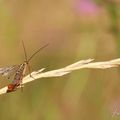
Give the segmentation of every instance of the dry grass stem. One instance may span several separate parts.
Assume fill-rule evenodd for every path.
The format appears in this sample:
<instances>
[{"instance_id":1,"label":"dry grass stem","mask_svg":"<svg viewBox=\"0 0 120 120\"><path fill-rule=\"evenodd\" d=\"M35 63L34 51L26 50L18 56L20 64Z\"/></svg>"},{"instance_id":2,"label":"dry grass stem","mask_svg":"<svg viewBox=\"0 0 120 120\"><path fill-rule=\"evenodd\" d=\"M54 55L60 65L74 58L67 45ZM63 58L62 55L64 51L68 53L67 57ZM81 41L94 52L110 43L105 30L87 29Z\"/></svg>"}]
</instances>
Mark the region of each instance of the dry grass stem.
<instances>
[{"instance_id":1,"label":"dry grass stem","mask_svg":"<svg viewBox=\"0 0 120 120\"><path fill-rule=\"evenodd\" d=\"M93 62L94 59L92 59L82 60L67 66L60 69L48 71L47 72L43 72L45 68L43 68L37 71L32 72L31 75L35 78L30 77L30 75L28 75L23 78L23 82L22 83L23 85L29 82L31 82L37 79L49 77L59 77L67 74L72 72L72 71L85 68L98 69L105 69L114 67L118 67L120 64L120 57L119 59L109 60L111 61L97 62ZM5 87L0 89L0 94L2 94L6 93L7 87L7 86Z\"/></svg>"}]
</instances>

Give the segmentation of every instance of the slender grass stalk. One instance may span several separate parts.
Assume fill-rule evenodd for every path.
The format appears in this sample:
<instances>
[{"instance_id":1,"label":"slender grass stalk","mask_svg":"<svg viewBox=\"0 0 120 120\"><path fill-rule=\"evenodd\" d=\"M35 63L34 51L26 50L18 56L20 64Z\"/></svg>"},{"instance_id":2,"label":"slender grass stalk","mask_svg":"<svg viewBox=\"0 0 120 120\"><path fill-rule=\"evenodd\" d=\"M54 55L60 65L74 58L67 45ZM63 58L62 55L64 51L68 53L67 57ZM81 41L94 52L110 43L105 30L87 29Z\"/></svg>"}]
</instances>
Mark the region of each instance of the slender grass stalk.
<instances>
[{"instance_id":1,"label":"slender grass stalk","mask_svg":"<svg viewBox=\"0 0 120 120\"><path fill-rule=\"evenodd\" d=\"M55 77L59 77L67 74L72 72L73 71L85 68L88 69L88 68L91 69L105 69L114 67L118 67L120 64L120 58L112 60L108 61L98 62L93 62L94 59L81 60L77 62L67 66L60 69L48 71L47 72L43 72L43 70L46 68L43 68L37 71L32 72L31 75L34 77L32 77L29 75L25 76L23 79L22 84L24 85L29 82L32 82L38 79L43 78ZM6 87L0 89L0 94L2 94L6 93L7 89L7 85Z\"/></svg>"}]
</instances>

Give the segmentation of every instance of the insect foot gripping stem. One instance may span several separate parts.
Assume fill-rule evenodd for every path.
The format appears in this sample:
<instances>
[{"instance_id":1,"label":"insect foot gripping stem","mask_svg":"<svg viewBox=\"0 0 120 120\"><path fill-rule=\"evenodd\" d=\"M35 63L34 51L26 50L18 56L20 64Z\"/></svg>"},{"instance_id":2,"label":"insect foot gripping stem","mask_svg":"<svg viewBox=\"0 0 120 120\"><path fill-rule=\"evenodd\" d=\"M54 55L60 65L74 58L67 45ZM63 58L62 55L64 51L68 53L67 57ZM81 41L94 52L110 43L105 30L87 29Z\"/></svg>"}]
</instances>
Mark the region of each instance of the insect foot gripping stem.
<instances>
[{"instance_id":1,"label":"insect foot gripping stem","mask_svg":"<svg viewBox=\"0 0 120 120\"><path fill-rule=\"evenodd\" d=\"M9 84L8 86L7 93L15 91L15 89L16 85L12 84Z\"/></svg>"}]
</instances>

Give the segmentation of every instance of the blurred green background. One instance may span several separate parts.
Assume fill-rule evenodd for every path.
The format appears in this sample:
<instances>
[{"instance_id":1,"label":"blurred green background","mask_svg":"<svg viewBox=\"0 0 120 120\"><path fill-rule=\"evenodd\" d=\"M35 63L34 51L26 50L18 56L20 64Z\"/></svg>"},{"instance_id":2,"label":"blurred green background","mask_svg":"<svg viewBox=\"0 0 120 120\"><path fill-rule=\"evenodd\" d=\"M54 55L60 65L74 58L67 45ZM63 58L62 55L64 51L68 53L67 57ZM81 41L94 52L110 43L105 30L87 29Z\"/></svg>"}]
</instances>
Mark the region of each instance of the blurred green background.
<instances>
[{"instance_id":1,"label":"blurred green background","mask_svg":"<svg viewBox=\"0 0 120 120\"><path fill-rule=\"evenodd\" d=\"M29 56L36 50L45 44L50 42L50 45L39 53L30 63L32 70L37 70L41 68L46 68L46 71L60 68L78 61L82 59L95 58L95 61L103 61L118 58L120 55L120 31L119 29L120 25L119 21L120 15L120 0L49 0L0 0L0 67L23 63L24 59L24 54L21 41L23 39L27 50L27 55ZM120 91L119 68L111 68L113 69L101 70L93 70L89 69L79 70L65 76L57 78L48 78L40 79L25 85L23 93L19 90L9 94L0 95L0 119L3 120L116 120L120 119L119 115L112 117L114 111L114 103L120 104ZM0 87L3 87L12 81L5 78L0 77Z\"/></svg>"}]
</instances>

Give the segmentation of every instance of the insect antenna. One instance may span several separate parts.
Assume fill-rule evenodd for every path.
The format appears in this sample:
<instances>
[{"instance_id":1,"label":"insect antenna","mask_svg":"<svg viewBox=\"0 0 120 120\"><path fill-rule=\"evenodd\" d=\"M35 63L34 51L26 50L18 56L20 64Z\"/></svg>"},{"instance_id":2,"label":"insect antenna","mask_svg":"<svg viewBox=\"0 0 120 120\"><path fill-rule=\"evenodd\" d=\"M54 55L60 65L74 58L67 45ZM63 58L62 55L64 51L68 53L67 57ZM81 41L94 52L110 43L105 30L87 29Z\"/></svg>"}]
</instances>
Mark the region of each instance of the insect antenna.
<instances>
[{"instance_id":1,"label":"insect antenna","mask_svg":"<svg viewBox=\"0 0 120 120\"><path fill-rule=\"evenodd\" d=\"M24 54L26 62L28 62L27 57L27 55L25 47L23 40L22 41L23 48L24 50Z\"/></svg>"},{"instance_id":2,"label":"insect antenna","mask_svg":"<svg viewBox=\"0 0 120 120\"><path fill-rule=\"evenodd\" d=\"M39 48L36 52L31 55L31 57L26 61L28 62L39 52L43 49L49 45L50 44L45 44L43 47Z\"/></svg>"}]
</instances>

